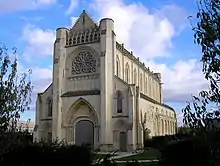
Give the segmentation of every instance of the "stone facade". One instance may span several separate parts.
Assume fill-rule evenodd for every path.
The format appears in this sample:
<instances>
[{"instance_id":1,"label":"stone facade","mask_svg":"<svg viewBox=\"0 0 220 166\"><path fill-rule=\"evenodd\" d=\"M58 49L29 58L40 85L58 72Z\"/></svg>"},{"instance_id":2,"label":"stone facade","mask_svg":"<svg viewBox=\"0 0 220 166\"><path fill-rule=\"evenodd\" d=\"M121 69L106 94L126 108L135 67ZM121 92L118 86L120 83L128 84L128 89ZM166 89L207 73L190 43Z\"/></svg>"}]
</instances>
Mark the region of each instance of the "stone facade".
<instances>
[{"instance_id":1,"label":"stone facade","mask_svg":"<svg viewBox=\"0 0 220 166\"><path fill-rule=\"evenodd\" d=\"M98 26L84 10L71 29L63 28L58 28L56 32L56 40L54 44L53 75L53 80L51 85L42 93L38 94L36 106L36 123L34 135L34 140L47 139L53 139L64 140L68 143L74 144L89 143L96 149L103 151L119 150L124 151L132 151L143 147L143 132L147 127L150 131L150 136L170 134L175 134L177 126L177 121L175 111L170 107L164 104L162 95L161 78L160 73L154 73L136 58L133 53L126 50L123 45L118 43L114 31L114 21L109 18L102 19Z\"/></svg>"}]
</instances>

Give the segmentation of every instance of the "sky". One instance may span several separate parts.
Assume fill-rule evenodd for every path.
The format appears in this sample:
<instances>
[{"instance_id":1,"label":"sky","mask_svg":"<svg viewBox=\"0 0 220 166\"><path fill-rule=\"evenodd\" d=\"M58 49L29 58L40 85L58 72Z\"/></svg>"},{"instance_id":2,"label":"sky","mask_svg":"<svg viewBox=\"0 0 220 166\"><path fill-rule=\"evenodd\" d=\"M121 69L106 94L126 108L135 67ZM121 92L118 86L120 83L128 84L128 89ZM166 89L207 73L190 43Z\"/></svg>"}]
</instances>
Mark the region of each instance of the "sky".
<instances>
[{"instance_id":1,"label":"sky","mask_svg":"<svg viewBox=\"0 0 220 166\"><path fill-rule=\"evenodd\" d=\"M34 88L32 94L32 100L31 109L22 114L21 118L24 120L30 119L35 121L35 110L36 94L45 90L51 82L52 76L52 67L53 45L55 38L56 28L63 27L71 28L79 15L84 9L98 23L102 17L109 17L113 19L115 24L116 40L121 43L124 43L126 48L133 51L134 55L138 57L155 72L159 72L162 74L163 86L163 94L164 102L172 107L176 110L178 119L178 124L182 125L182 116L181 111L191 99L191 95L196 95L201 90L207 88L207 82L202 74L201 53L200 47L194 43L192 27L187 17L197 15L196 0L116 0L18 0L0 0L0 41L7 45L9 49L15 46L18 50L19 72L25 72L29 69L33 69L31 77Z\"/></svg>"}]
</instances>

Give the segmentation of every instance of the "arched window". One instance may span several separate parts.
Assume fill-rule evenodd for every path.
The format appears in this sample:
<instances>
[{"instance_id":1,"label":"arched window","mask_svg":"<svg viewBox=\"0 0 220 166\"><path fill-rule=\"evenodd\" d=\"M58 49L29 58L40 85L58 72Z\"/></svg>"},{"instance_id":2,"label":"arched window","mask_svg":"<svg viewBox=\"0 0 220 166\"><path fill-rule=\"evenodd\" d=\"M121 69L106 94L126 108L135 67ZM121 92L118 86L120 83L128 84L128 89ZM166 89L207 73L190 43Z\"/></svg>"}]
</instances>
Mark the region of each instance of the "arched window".
<instances>
[{"instance_id":1,"label":"arched window","mask_svg":"<svg viewBox=\"0 0 220 166\"><path fill-rule=\"evenodd\" d=\"M52 116L52 100L50 98L48 101L48 116Z\"/></svg>"},{"instance_id":2,"label":"arched window","mask_svg":"<svg viewBox=\"0 0 220 166\"><path fill-rule=\"evenodd\" d=\"M145 92L147 95L148 87L147 76L145 79Z\"/></svg>"},{"instance_id":3,"label":"arched window","mask_svg":"<svg viewBox=\"0 0 220 166\"><path fill-rule=\"evenodd\" d=\"M152 78L150 76L149 83L150 88L149 91L149 95L152 99L153 94L152 96Z\"/></svg>"},{"instance_id":4,"label":"arched window","mask_svg":"<svg viewBox=\"0 0 220 166\"><path fill-rule=\"evenodd\" d=\"M116 74L119 78L120 72L120 66L119 59L117 57L116 64Z\"/></svg>"},{"instance_id":5,"label":"arched window","mask_svg":"<svg viewBox=\"0 0 220 166\"><path fill-rule=\"evenodd\" d=\"M140 91L143 91L143 86L142 73L140 75Z\"/></svg>"},{"instance_id":6,"label":"arched window","mask_svg":"<svg viewBox=\"0 0 220 166\"><path fill-rule=\"evenodd\" d=\"M129 83L130 77L130 72L128 63L126 63L125 70L125 80L128 84Z\"/></svg>"},{"instance_id":7,"label":"arched window","mask_svg":"<svg viewBox=\"0 0 220 166\"><path fill-rule=\"evenodd\" d=\"M137 82L137 73L135 68L134 71L134 76L133 80L134 78L133 82L136 86Z\"/></svg>"},{"instance_id":8,"label":"arched window","mask_svg":"<svg viewBox=\"0 0 220 166\"><path fill-rule=\"evenodd\" d=\"M117 113L122 113L122 93L119 91L117 91Z\"/></svg>"}]
</instances>

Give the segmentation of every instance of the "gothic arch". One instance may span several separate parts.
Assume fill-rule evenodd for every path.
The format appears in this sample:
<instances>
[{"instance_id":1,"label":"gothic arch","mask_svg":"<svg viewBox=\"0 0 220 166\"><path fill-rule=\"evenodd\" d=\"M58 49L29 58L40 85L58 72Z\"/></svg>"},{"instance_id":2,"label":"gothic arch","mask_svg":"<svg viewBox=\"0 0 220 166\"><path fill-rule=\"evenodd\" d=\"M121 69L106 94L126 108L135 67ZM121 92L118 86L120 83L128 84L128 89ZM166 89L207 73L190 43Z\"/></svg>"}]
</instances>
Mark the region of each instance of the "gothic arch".
<instances>
[{"instance_id":1,"label":"gothic arch","mask_svg":"<svg viewBox=\"0 0 220 166\"><path fill-rule=\"evenodd\" d=\"M117 113L122 113L123 111L123 95L121 91L119 90L117 90L116 95L116 107Z\"/></svg>"},{"instance_id":2,"label":"gothic arch","mask_svg":"<svg viewBox=\"0 0 220 166\"><path fill-rule=\"evenodd\" d=\"M46 106L47 110L46 108L47 112L47 116L52 116L52 109L53 101L51 97L47 97L46 102L47 108Z\"/></svg>"},{"instance_id":3,"label":"gothic arch","mask_svg":"<svg viewBox=\"0 0 220 166\"><path fill-rule=\"evenodd\" d=\"M149 95L152 99L153 95L153 89L152 84L153 86L152 79L150 76L149 80L149 84L150 88L149 91Z\"/></svg>"},{"instance_id":4,"label":"gothic arch","mask_svg":"<svg viewBox=\"0 0 220 166\"><path fill-rule=\"evenodd\" d=\"M116 55L116 76L120 77L120 61L118 55Z\"/></svg>"},{"instance_id":5,"label":"gothic arch","mask_svg":"<svg viewBox=\"0 0 220 166\"><path fill-rule=\"evenodd\" d=\"M142 93L143 89L143 82L142 73L140 73L140 90Z\"/></svg>"},{"instance_id":6,"label":"gothic arch","mask_svg":"<svg viewBox=\"0 0 220 166\"><path fill-rule=\"evenodd\" d=\"M137 76L136 67L134 70L133 78L133 82L136 86L137 82Z\"/></svg>"},{"instance_id":7,"label":"gothic arch","mask_svg":"<svg viewBox=\"0 0 220 166\"><path fill-rule=\"evenodd\" d=\"M148 80L146 75L145 80L145 92L147 95L148 91Z\"/></svg>"},{"instance_id":8,"label":"gothic arch","mask_svg":"<svg viewBox=\"0 0 220 166\"><path fill-rule=\"evenodd\" d=\"M99 121L97 120L99 119L97 114L95 110L91 104L85 99L84 98L80 98L76 100L70 107L66 115L65 122L63 122L68 124L66 125L73 125L73 123L75 123L81 119L85 119L93 121L94 125L97 126ZM79 110L81 106L85 106L89 109L89 113L91 116L80 115L80 116L73 118L74 114Z\"/></svg>"},{"instance_id":9,"label":"gothic arch","mask_svg":"<svg viewBox=\"0 0 220 166\"><path fill-rule=\"evenodd\" d=\"M125 80L128 84L130 81L130 70L129 65L130 64L126 63L125 68Z\"/></svg>"}]
</instances>

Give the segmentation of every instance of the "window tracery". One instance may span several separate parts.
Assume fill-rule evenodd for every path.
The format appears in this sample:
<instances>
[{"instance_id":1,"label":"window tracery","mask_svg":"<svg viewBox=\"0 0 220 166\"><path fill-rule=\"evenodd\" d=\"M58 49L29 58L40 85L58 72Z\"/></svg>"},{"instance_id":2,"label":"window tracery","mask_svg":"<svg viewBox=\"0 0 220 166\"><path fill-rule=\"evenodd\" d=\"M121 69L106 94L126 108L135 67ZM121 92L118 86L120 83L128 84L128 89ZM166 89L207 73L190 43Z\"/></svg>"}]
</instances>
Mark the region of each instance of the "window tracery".
<instances>
[{"instance_id":1,"label":"window tracery","mask_svg":"<svg viewBox=\"0 0 220 166\"><path fill-rule=\"evenodd\" d=\"M83 51L79 53L74 59L72 63L72 74L74 75L81 74L92 73L96 72L96 60L92 55L90 52L86 51Z\"/></svg>"}]
</instances>

